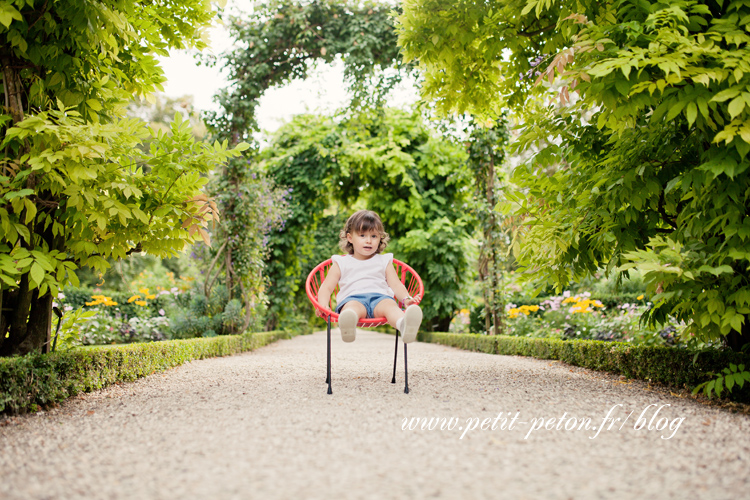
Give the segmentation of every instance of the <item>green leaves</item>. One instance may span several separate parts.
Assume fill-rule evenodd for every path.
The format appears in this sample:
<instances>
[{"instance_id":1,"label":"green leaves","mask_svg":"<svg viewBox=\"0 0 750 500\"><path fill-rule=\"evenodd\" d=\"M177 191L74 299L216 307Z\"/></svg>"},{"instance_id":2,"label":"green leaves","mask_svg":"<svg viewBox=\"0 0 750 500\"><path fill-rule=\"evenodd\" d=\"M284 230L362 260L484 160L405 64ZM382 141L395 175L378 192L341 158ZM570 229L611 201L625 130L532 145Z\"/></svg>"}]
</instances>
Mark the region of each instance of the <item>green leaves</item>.
<instances>
[{"instance_id":1,"label":"green leaves","mask_svg":"<svg viewBox=\"0 0 750 500\"><path fill-rule=\"evenodd\" d=\"M0 194L10 210L0 209L0 243L6 243L13 265L7 260L3 262L0 278L7 286L14 287L19 276L28 272L30 288L39 288L42 293L49 289L54 293L65 284L73 282L76 264L103 270L108 266L105 257L121 258L137 247L160 256L168 256L203 235L202 229L218 216L215 209L197 209L190 203L200 196L205 174L240 153L238 149L230 149L224 144L196 143L189 126L179 119L175 120L170 134L158 134L153 139L150 153L142 153L137 146L146 133L144 124L131 118L104 124L91 124L65 110L38 113L8 131L4 145L12 148L22 138L28 150L15 176L0 183ZM35 189L21 188L32 170L45 172L36 181ZM51 224L58 239L54 243L43 238L41 232ZM47 208L50 204L59 210L51 213ZM182 226L187 217L191 220L190 226ZM19 246L21 236L26 246Z\"/></svg>"},{"instance_id":2,"label":"green leaves","mask_svg":"<svg viewBox=\"0 0 750 500\"><path fill-rule=\"evenodd\" d=\"M750 371L745 370L744 364L737 365L730 363L729 367L724 368L721 373L713 379L700 384L693 389L692 393L696 394L702 390L705 395L711 398L713 392L719 398L723 391L731 392L736 385L742 388L745 382L750 380Z\"/></svg>"},{"instance_id":3,"label":"green leaves","mask_svg":"<svg viewBox=\"0 0 750 500\"><path fill-rule=\"evenodd\" d=\"M750 292L747 211L750 200L750 82L749 78L750 39L741 20L750 18L750 7L740 1L729 1L717 12L694 0L664 3L630 2L592 6L568 2L548 3L534 0L513 4L412 0L404 3L404 13L399 18L399 38L407 59L419 60L425 79L422 95L434 101L440 113L467 111L479 117L494 115L500 94L522 124L515 151L527 160L516 169L513 179L524 195L510 196L508 208L523 224L515 238L516 257L530 279L563 287L598 271L625 272L634 266L643 271L655 303L647 319L656 324L673 315L689 324L688 331L701 340L718 340L733 331L748 335L749 306L742 300ZM455 55L452 63L439 54L447 48ZM500 21L486 22L491 12L502 12ZM532 36L518 36L530 26L538 28ZM452 25L457 37L443 40ZM434 33L441 36L437 45L429 39ZM534 88L527 82L539 76ZM506 77L501 83L498 70Z\"/></svg>"},{"instance_id":4,"label":"green leaves","mask_svg":"<svg viewBox=\"0 0 750 500\"><path fill-rule=\"evenodd\" d=\"M21 16L20 12L7 2L2 2L4 3L0 3L0 24L1 24L8 28L13 21L13 20L22 21L23 17Z\"/></svg>"},{"instance_id":5,"label":"green leaves","mask_svg":"<svg viewBox=\"0 0 750 500\"><path fill-rule=\"evenodd\" d=\"M238 42L235 49L218 59L209 59L209 64L226 65L231 75L232 85L218 96L224 109L223 113L210 113L207 122L221 137L246 138L257 128L255 113L259 97L268 89L285 83L296 78L305 78L311 63L318 61L329 63L339 56L344 62L344 79L352 98L350 106L353 110L374 109L383 106L387 95L412 68L401 61L391 14L392 6L341 0L328 2L286 1L275 0L256 4L251 15L239 18L231 17L225 20L233 38Z\"/></svg>"}]
</instances>

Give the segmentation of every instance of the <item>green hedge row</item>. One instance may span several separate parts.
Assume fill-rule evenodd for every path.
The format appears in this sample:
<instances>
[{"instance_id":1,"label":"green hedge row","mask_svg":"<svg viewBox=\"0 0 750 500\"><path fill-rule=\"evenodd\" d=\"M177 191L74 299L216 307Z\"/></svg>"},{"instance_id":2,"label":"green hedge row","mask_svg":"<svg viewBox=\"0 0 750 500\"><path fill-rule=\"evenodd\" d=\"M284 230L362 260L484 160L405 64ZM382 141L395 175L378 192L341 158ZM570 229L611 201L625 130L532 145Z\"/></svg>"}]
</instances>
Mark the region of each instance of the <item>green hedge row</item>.
<instances>
[{"instance_id":1,"label":"green hedge row","mask_svg":"<svg viewBox=\"0 0 750 500\"><path fill-rule=\"evenodd\" d=\"M517 337L501 335L493 336L474 334L456 334L436 332L420 332L419 340L468 350L494 354L527 356L543 359L557 360L573 365L596 370L612 372L634 379L646 380L689 389L709 379L708 372L719 372L731 363L745 365L746 369L750 369L750 355L726 350L714 350L701 352L693 363L695 352L663 346L640 346L624 343L587 340L569 340ZM727 396L734 401L750 402L750 383L741 389L737 387Z\"/></svg>"},{"instance_id":2,"label":"green hedge row","mask_svg":"<svg viewBox=\"0 0 750 500\"><path fill-rule=\"evenodd\" d=\"M44 354L32 354L20 357L0 358L0 413L22 413L39 410L82 392L89 392L120 382L130 381L183 364L187 361L234 354L255 349L283 338L291 338L290 333L277 331L259 333L134 344L119 346L101 346Z\"/></svg>"}]
</instances>

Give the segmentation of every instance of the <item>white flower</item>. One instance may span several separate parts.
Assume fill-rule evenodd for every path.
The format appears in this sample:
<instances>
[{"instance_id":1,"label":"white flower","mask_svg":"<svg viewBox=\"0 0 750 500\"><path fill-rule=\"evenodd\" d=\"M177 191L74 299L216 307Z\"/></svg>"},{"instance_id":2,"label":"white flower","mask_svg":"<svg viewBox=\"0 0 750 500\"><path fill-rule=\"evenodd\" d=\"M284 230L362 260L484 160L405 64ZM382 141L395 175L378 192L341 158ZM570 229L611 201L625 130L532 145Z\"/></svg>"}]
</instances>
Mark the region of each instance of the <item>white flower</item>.
<instances>
[{"instance_id":1,"label":"white flower","mask_svg":"<svg viewBox=\"0 0 750 500\"><path fill-rule=\"evenodd\" d=\"M165 314L165 310L163 309L159 309L159 311L158 311L161 316L164 316Z\"/></svg>"}]
</instances>

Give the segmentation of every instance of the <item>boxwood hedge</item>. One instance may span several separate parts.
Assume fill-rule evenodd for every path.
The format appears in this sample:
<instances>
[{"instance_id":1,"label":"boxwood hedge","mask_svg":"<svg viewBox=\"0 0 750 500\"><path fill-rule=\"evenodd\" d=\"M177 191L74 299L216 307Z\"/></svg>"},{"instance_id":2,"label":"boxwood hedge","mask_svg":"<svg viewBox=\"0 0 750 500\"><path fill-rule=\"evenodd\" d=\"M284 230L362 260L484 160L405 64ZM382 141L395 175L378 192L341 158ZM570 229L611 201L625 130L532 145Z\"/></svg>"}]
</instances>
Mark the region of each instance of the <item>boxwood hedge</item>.
<instances>
[{"instance_id":1,"label":"boxwood hedge","mask_svg":"<svg viewBox=\"0 0 750 500\"><path fill-rule=\"evenodd\" d=\"M0 358L0 413L22 413L39 410L82 392L97 390L116 383L130 381L183 364L187 361L234 354L255 349L282 338L291 338L290 333L277 331L260 333L133 344L117 346L101 346L44 354L32 354L18 357Z\"/></svg>"},{"instance_id":2,"label":"boxwood hedge","mask_svg":"<svg viewBox=\"0 0 750 500\"><path fill-rule=\"evenodd\" d=\"M691 351L663 346L641 346L625 343L588 340L566 340L519 337L501 335L493 336L474 334L456 334L436 332L420 332L418 340L469 350L494 354L527 356L543 359L557 360L573 365L623 375L628 378L644 380L690 389L710 378L708 372L717 373L732 363L750 368L750 356L728 350L714 350L704 351L697 355ZM750 384L746 384L742 389L736 387L727 398L741 402L750 402Z\"/></svg>"}]
</instances>

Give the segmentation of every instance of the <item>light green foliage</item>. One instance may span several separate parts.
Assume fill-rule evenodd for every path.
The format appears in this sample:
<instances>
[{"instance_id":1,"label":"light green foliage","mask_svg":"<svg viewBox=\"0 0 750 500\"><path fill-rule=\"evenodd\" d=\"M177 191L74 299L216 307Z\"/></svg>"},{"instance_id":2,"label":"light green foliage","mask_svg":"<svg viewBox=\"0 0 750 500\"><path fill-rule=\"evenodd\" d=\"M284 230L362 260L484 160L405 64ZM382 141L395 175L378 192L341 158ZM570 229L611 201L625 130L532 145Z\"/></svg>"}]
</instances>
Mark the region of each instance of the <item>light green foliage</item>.
<instances>
[{"instance_id":1,"label":"light green foliage","mask_svg":"<svg viewBox=\"0 0 750 500\"><path fill-rule=\"evenodd\" d=\"M518 15L554 19L555 29L541 37L534 62L544 59L533 95L526 103L508 99L526 123L519 141L518 150L534 153L530 161L516 171L514 180L523 190L510 198L526 222L517 255L534 277L563 286L603 268L621 273L635 267L642 270L655 306L647 313L651 323L664 323L670 315L690 323L685 332L709 341L727 337L734 348L747 341L750 295L748 239L750 227L747 208L750 204L749 143L750 53L747 30L750 22L750 7L743 1L700 2L687 0L664 3L623 0L594 6L574 1L513 3ZM528 54L502 36L494 50L497 55L508 48L508 61L520 61ZM448 75L439 88L449 97L449 89L463 89L461 81ZM446 99L446 110L460 111L460 99ZM482 83L475 92L496 96L496 89ZM529 84L519 83L512 96L525 95ZM492 113L494 109L478 101L479 112ZM475 58L461 62L472 68Z\"/></svg>"},{"instance_id":2,"label":"light green foliage","mask_svg":"<svg viewBox=\"0 0 750 500\"><path fill-rule=\"evenodd\" d=\"M29 104L33 107L48 108L59 98L66 107L75 106L86 120L97 122L100 116L111 116L135 95L146 96L158 88L165 79L156 59L157 55L166 56L169 48L206 47L202 39L213 15L206 0L160 0L156 1L118 0L106 2L84 2L77 0L46 2L38 0L1 0L0 5L0 45L10 49L2 56L21 69L19 76L24 87L29 89Z\"/></svg>"},{"instance_id":3,"label":"light green foliage","mask_svg":"<svg viewBox=\"0 0 750 500\"><path fill-rule=\"evenodd\" d=\"M230 17L224 21L233 39L237 41L236 48L222 56L233 86L219 92L218 101L224 108L224 113L209 113L208 123L217 131L229 137L248 138L257 127L255 112L259 99L266 89L281 85L295 79L304 79L311 66L319 61L331 64L338 56L343 59L346 84L353 95L352 106L365 108L382 106L385 96L412 67L399 58L390 6L371 1L327 0L304 1L292 0L269 0L255 3L251 16ZM219 60L207 57L209 64L218 64Z\"/></svg>"},{"instance_id":4,"label":"light green foliage","mask_svg":"<svg viewBox=\"0 0 750 500\"><path fill-rule=\"evenodd\" d=\"M0 37L4 108L0 121L3 155L0 159L0 271L3 313L0 323L0 353L7 355L40 348L45 337L53 295L66 283L77 283L73 270L82 265L103 271L109 258L118 259L133 251L145 251L161 257L171 255L200 236L208 242L207 224L217 217L216 205L200 192L206 172L240 154L245 145L229 150L227 143L195 144L189 126L179 118L171 124L170 133L150 132L140 121L122 118L127 102L135 96L149 96L165 80L155 58L171 48L205 47L202 37L214 14L205 0L160 0L153 2L126 0L102 2L12 0L0 2ZM153 135L147 149L138 147Z\"/></svg>"},{"instance_id":5,"label":"light green foliage","mask_svg":"<svg viewBox=\"0 0 750 500\"><path fill-rule=\"evenodd\" d=\"M57 337L56 350L67 350L82 345L81 331L82 327L94 318L97 314L97 310L85 309L81 307L73 311L66 312L60 321L62 322L58 333L57 329L57 318L53 322L53 327L57 333Z\"/></svg>"},{"instance_id":6,"label":"light green foliage","mask_svg":"<svg viewBox=\"0 0 750 500\"><path fill-rule=\"evenodd\" d=\"M422 96L435 102L438 112L445 114L452 112L473 114L480 118L494 118L500 115L506 97L512 104L523 105L531 83L519 77L531 69L530 61L541 54L552 54L564 45L572 31L569 24L558 26L560 20L594 2L540 0L540 1L497 0L403 0L403 12L397 18L398 42L407 61L414 62L423 73Z\"/></svg>"},{"instance_id":7,"label":"light green foliage","mask_svg":"<svg viewBox=\"0 0 750 500\"><path fill-rule=\"evenodd\" d=\"M135 248L162 257L175 255L178 250L202 236L207 238L206 225L217 215L200 191L207 179L201 176L239 152L217 142L212 145L194 142L189 124L178 117L173 123L170 135L158 133L154 138L149 152L143 153L136 147L150 132L139 120L124 119L98 124L87 124L76 111L61 108L33 115L7 131L2 146L21 152L24 145L28 153L5 163L6 175L1 178L0 190L7 205L0 208L0 223L4 258L0 268L0 278L9 287L14 287L21 275L29 273L31 288L39 288L42 295L50 289L55 295L66 282L78 283L73 270L80 264L103 272L108 266L107 257L122 258ZM25 188L30 177L34 179L34 189ZM49 230L51 239L40 235Z\"/></svg>"}]
</instances>

